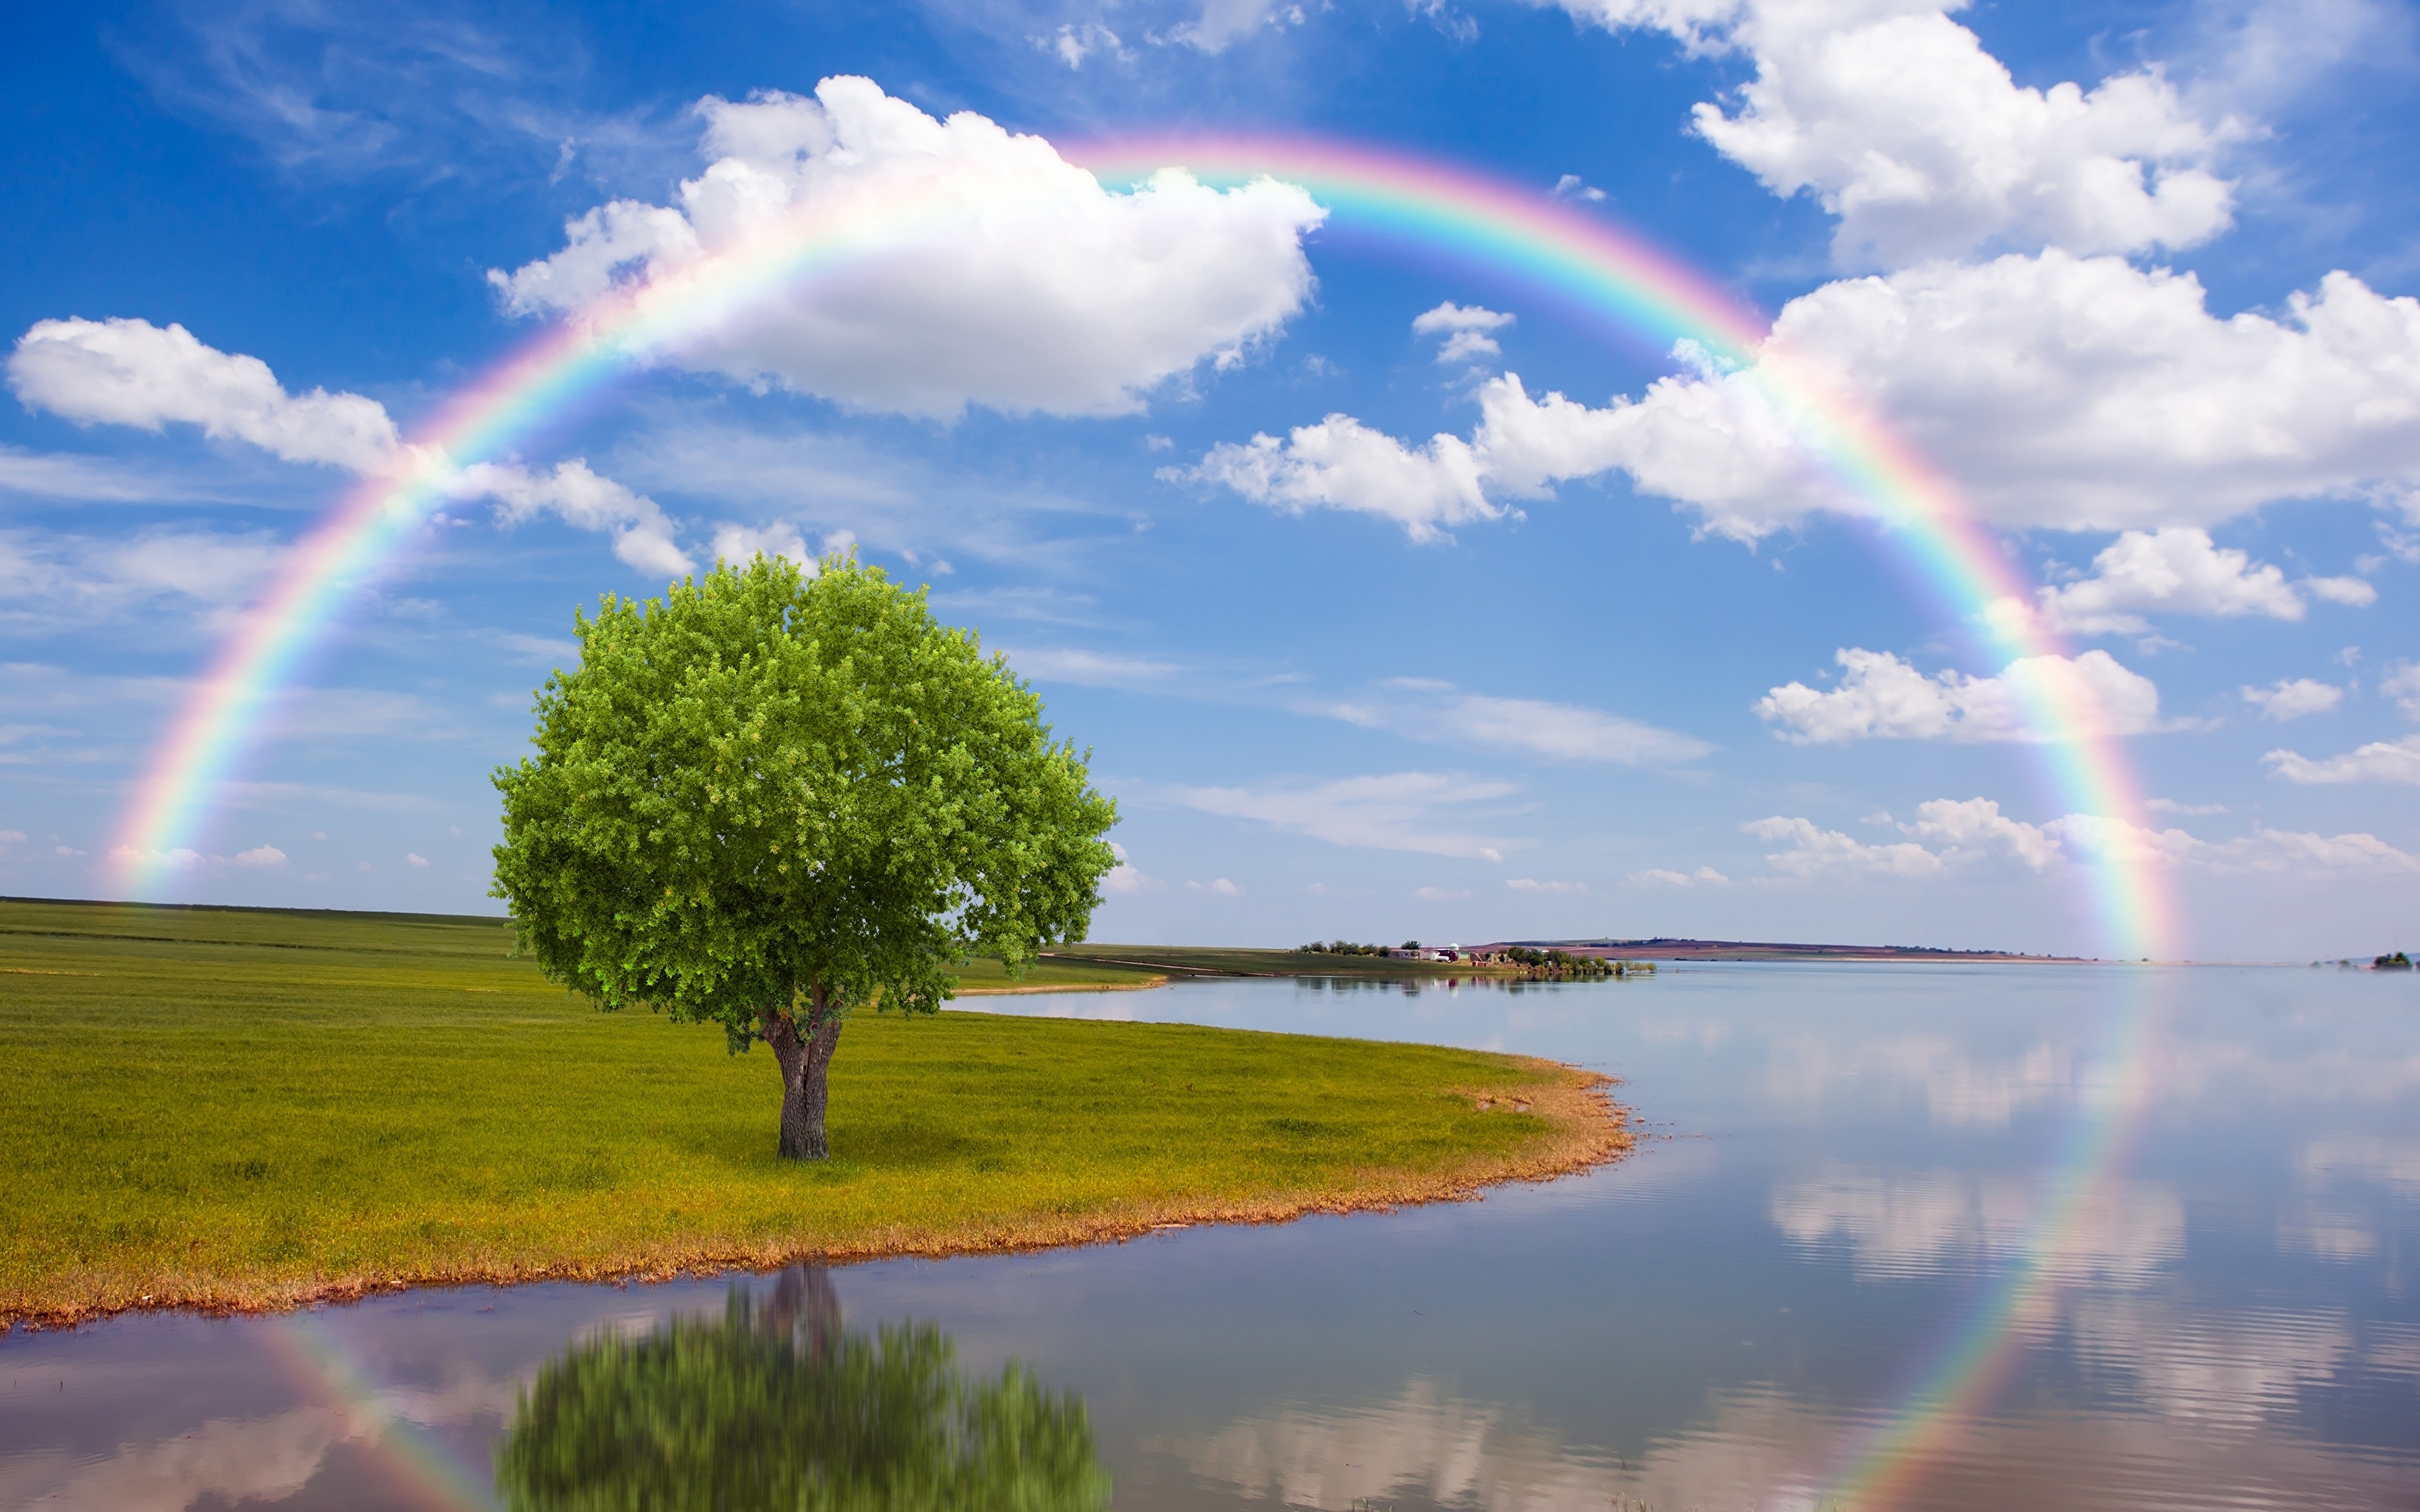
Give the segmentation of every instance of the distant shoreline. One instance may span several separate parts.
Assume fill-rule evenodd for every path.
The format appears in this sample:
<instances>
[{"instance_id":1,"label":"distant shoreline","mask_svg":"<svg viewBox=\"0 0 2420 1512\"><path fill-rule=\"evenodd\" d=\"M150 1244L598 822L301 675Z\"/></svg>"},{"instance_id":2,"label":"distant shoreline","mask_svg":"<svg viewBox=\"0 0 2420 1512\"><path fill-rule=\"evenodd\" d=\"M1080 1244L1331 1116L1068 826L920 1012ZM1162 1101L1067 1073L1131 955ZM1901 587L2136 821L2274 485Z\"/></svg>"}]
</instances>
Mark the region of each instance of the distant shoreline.
<instances>
[{"instance_id":1,"label":"distant shoreline","mask_svg":"<svg viewBox=\"0 0 2420 1512\"><path fill-rule=\"evenodd\" d=\"M2096 958L1918 947L1762 942L1654 937L1640 939L1511 940L1472 947L1473 950L1489 951L1515 945L1534 949L1559 949L1567 952L1658 961L1812 961L1816 960L2051 964L2096 964Z\"/></svg>"}]
</instances>

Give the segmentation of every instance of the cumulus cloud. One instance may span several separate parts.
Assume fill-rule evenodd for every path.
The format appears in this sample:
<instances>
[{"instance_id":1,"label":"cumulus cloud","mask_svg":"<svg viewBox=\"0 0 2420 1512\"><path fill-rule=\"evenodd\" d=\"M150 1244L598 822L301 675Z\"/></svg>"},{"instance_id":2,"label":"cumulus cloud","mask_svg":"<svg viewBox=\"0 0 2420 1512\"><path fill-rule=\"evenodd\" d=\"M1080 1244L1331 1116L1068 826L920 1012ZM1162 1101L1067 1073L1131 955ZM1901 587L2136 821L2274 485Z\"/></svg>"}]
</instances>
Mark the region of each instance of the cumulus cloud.
<instances>
[{"instance_id":1,"label":"cumulus cloud","mask_svg":"<svg viewBox=\"0 0 2420 1512\"><path fill-rule=\"evenodd\" d=\"M2107 816L2071 814L2037 825L2004 815L1994 801L1978 797L1966 800L1935 799L1920 805L1916 821L1895 825L1908 840L1869 844L1838 830L1825 830L1804 817L1774 816L1743 825L1745 832L1769 842L1788 842L1790 848L1767 854L1767 862L1784 876L1804 880L1825 875L1923 877L2011 862L2038 874L2059 865L2108 860L2185 866L2221 873L2273 873L2412 872L2420 870L2420 860L2369 834L2357 832L2333 836L2256 827L2251 834L2222 841L2208 841L2179 828L2156 830Z\"/></svg>"},{"instance_id":2,"label":"cumulus cloud","mask_svg":"<svg viewBox=\"0 0 2420 1512\"><path fill-rule=\"evenodd\" d=\"M454 474L444 486L451 497L469 500L494 499L504 523L517 523L548 511L578 529L613 533L614 554L630 566L656 576L676 576L690 571L691 562L674 541L675 525L655 501L591 471L582 459L560 463L550 471L534 471L516 464L477 463ZM717 551L721 555L721 536L717 535Z\"/></svg>"},{"instance_id":3,"label":"cumulus cloud","mask_svg":"<svg viewBox=\"0 0 2420 1512\"><path fill-rule=\"evenodd\" d=\"M1516 841L1459 826L1493 810L1518 790L1510 783L1419 772L1354 777L1326 783L1255 787L1176 787L1164 790L1165 800L1201 812L1258 822L1274 828L1351 847L1497 860Z\"/></svg>"},{"instance_id":4,"label":"cumulus cloud","mask_svg":"<svg viewBox=\"0 0 2420 1512\"><path fill-rule=\"evenodd\" d=\"M2265 754L2262 760L2279 779L2301 784L2387 783L2420 786L2420 735L2409 735L2398 741L2367 743L2350 752L2319 759L2307 758L2291 749L2275 749Z\"/></svg>"},{"instance_id":5,"label":"cumulus cloud","mask_svg":"<svg viewBox=\"0 0 2420 1512\"><path fill-rule=\"evenodd\" d=\"M711 552L716 561L743 566L758 556L784 557L812 570L815 561L799 530L785 522L775 521L761 529L728 523L719 525L712 537Z\"/></svg>"},{"instance_id":6,"label":"cumulus cloud","mask_svg":"<svg viewBox=\"0 0 2420 1512\"><path fill-rule=\"evenodd\" d=\"M1417 449L1341 413L1290 434L1220 445L1185 473L1290 512L1327 506L1391 517L1423 540L1456 524L1504 517L1511 501L1539 497L1564 482L1622 471L1637 489L1694 509L1709 532L1749 543L1825 512L1871 517L1880 506L1822 461L1824 424L1807 394L1869 411L1942 469L1979 517L2001 528L2136 531L2214 526L2270 501L2420 485L2420 299L2384 297L2348 273L2329 273L2315 294L2292 296L2283 316L2212 316L2194 275L2049 251L1969 266L1944 263L1823 285L1788 303L1748 364L1730 368L1685 343L1675 354L1687 369L1598 409L1554 392L1533 399L1516 374L1491 378L1476 391L1481 419L1469 440L1441 434ZM2248 613L2284 602L2246 560L2232 601ZM2148 568L2195 543L2156 538L2120 555ZM2358 579L2320 579L2300 591L2351 602L2368 597ZM2091 614L2093 590L2071 607Z\"/></svg>"},{"instance_id":7,"label":"cumulus cloud","mask_svg":"<svg viewBox=\"0 0 2420 1512\"><path fill-rule=\"evenodd\" d=\"M1246 443L1219 442L1192 469L1161 469L1163 479L1220 484L1251 501L1298 515L1316 507L1376 514L1402 524L1415 541L1436 541L1456 525L1504 517L1505 511L1486 499L1479 458L1469 442L1439 433L1418 450L1338 412L1314 424L1295 427L1283 442L1262 432Z\"/></svg>"},{"instance_id":8,"label":"cumulus cloud","mask_svg":"<svg viewBox=\"0 0 2420 1512\"><path fill-rule=\"evenodd\" d=\"M2102 651L2088 651L2072 658L2055 655L2014 660L1994 677L1973 676L1951 670L1929 676L1890 653L1842 648L1835 657L1847 671L1838 687L1821 691L1795 681L1773 689L1753 706L1760 717L1779 726L1776 734L1794 745L1885 738L1981 742L2035 741L2049 738L2027 711L2053 705L2075 713L2078 733L2137 734L2160 729L2157 687Z\"/></svg>"},{"instance_id":9,"label":"cumulus cloud","mask_svg":"<svg viewBox=\"0 0 2420 1512\"><path fill-rule=\"evenodd\" d=\"M1771 816L1743 825L1744 832L1769 843L1789 842L1791 849L1767 854L1766 859L1778 872L1803 878L1830 871L1905 876L1930 875L1943 870L1943 858L1915 842L1867 844L1840 831L1822 829L1804 817Z\"/></svg>"},{"instance_id":10,"label":"cumulus cloud","mask_svg":"<svg viewBox=\"0 0 2420 1512\"><path fill-rule=\"evenodd\" d=\"M290 462L334 465L360 473L387 467L400 445L397 430L382 406L365 396L315 390L290 395L259 358L220 351L202 343L179 324L159 328L143 319L70 319L39 320L21 337L8 363L10 387L22 402L82 424L109 424L157 431L169 423L194 424L212 438L242 440Z\"/></svg>"},{"instance_id":11,"label":"cumulus cloud","mask_svg":"<svg viewBox=\"0 0 2420 1512\"><path fill-rule=\"evenodd\" d=\"M285 853L273 846L265 844L239 853L232 858L238 866L260 868L282 866L287 858Z\"/></svg>"},{"instance_id":12,"label":"cumulus cloud","mask_svg":"<svg viewBox=\"0 0 2420 1512\"><path fill-rule=\"evenodd\" d=\"M1459 306L1449 300L1415 317L1411 328L1417 335L1444 337L1435 360L1442 363L1465 361L1482 356L1499 356L1501 348L1489 333L1514 324L1515 316L1477 306Z\"/></svg>"},{"instance_id":13,"label":"cumulus cloud","mask_svg":"<svg viewBox=\"0 0 2420 1512\"><path fill-rule=\"evenodd\" d=\"M2365 606L2376 600L2375 589L2359 579L2313 579L2293 586L2273 564L2253 563L2244 550L2216 548L2206 529L2173 525L2149 532L2127 531L2094 558L2091 575L2065 584L2047 586L2039 591L2040 618L2054 630L2075 635L2140 634L2149 630L2145 612L2218 617L2263 616L2288 621L2302 621L2307 610L2303 590L2335 602Z\"/></svg>"},{"instance_id":14,"label":"cumulus cloud","mask_svg":"<svg viewBox=\"0 0 2420 1512\"><path fill-rule=\"evenodd\" d=\"M1716 748L1697 738L1583 706L1469 692L1437 680L1404 678L1383 684L1377 696L1311 705L1311 710L1368 728L1383 729L1419 739L1449 742L1556 761L1657 767L1683 764L1710 754Z\"/></svg>"},{"instance_id":15,"label":"cumulus cloud","mask_svg":"<svg viewBox=\"0 0 2420 1512\"><path fill-rule=\"evenodd\" d=\"M1507 879L1506 887L1512 891L1543 895L1589 894L1590 889L1585 883L1556 881L1544 881L1529 878Z\"/></svg>"},{"instance_id":16,"label":"cumulus cloud","mask_svg":"<svg viewBox=\"0 0 2420 1512\"><path fill-rule=\"evenodd\" d=\"M1659 28L1699 49L1741 50L1753 57L1757 76L1741 89L1736 113L1706 101L1694 108L1697 132L1779 195L1812 194L1837 219L1834 254L1843 264L1895 267L1995 245L2118 253L2197 245L2231 224L2233 186L2211 170L2218 151L2245 130L2233 120L2204 121L2155 68L2113 75L2087 91L2073 83L2022 88L1972 32L1948 19L1962 0L1559 0L1573 15L1608 26Z\"/></svg>"},{"instance_id":17,"label":"cumulus cloud","mask_svg":"<svg viewBox=\"0 0 2420 1512\"><path fill-rule=\"evenodd\" d=\"M1165 883L1145 873L1132 863L1125 847L1113 841L1110 845L1116 863L1101 879L1104 892L1116 895L1132 895L1149 891L1165 890Z\"/></svg>"},{"instance_id":18,"label":"cumulus cloud","mask_svg":"<svg viewBox=\"0 0 2420 1512\"><path fill-rule=\"evenodd\" d=\"M2310 715L2332 711L2341 703L2345 693L2342 688L2307 678L2280 681L2267 688L2245 687L2240 690L2243 699L2257 708L2263 718L2282 722Z\"/></svg>"},{"instance_id":19,"label":"cumulus cloud","mask_svg":"<svg viewBox=\"0 0 2420 1512\"><path fill-rule=\"evenodd\" d=\"M1245 889L1222 876L1206 885L1198 881L1188 880L1186 885L1188 890L1200 891L1223 896L1240 896Z\"/></svg>"},{"instance_id":20,"label":"cumulus cloud","mask_svg":"<svg viewBox=\"0 0 2420 1512\"><path fill-rule=\"evenodd\" d=\"M1299 188L1264 179L1221 192L1169 168L1130 193L1112 193L1038 136L1013 134L972 112L938 121L862 78L826 78L812 99L781 92L700 101L707 169L680 185L675 208L616 200L570 221L562 251L490 279L506 307L518 313L576 312L611 292L642 311L678 316L661 345L635 356L753 384L769 382L866 409L948 418L975 403L1011 413L1109 414L1140 410L1144 392L1206 360L1229 364L1299 310L1312 282L1300 239L1326 213ZM813 226L842 238L835 270L768 290L727 276L733 261Z\"/></svg>"},{"instance_id":21,"label":"cumulus cloud","mask_svg":"<svg viewBox=\"0 0 2420 1512\"><path fill-rule=\"evenodd\" d=\"M178 324L162 328L138 319L39 321L21 338L8 363L8 381L22 402L82 424L113 424L156 431L168 424L194 424L212 437L242 440L290 462L334 465L366 476L418 464L435 468L441 492L457 501L494 500L502 521L510 525L545 510L579 529L612 532L616 556L643 572L666 575L689 571L689 559L674 543L675 525L653 501L597 473L578 458L540 471L516 463L480 463L455 469L442 455L407 448L382 404L357 393L289 393L261 360L208 347ZM175 571L208 573L211 563L199 559Z\"/></svg>"}]
</instances>

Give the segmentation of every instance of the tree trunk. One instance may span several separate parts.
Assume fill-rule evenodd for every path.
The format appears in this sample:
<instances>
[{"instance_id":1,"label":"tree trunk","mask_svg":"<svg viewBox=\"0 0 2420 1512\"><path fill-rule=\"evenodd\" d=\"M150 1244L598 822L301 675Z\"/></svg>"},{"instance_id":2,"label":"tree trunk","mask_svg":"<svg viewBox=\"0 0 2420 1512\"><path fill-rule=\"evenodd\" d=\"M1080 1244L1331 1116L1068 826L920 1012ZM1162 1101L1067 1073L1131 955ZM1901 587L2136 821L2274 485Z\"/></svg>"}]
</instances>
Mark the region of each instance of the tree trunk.
<instances>
[{"instance_id":1,"label":"tree trunk","mask_svg":"<svg viewBox=\"0 0 2420 1512\"><path fill-rule=\"evenodd\" d=\"M780 1155L787 1160L816 1161L828 1159L830 1150L824 1124L828 1101L828 1068L835 1049L842 1024L819 983L810 984L809 1032L802 1037L790 1012L775 1011L764 1015L764 1037L772 1049L783 1078L783 1092L780 1127Z\"/></svg>"}]
</instances>

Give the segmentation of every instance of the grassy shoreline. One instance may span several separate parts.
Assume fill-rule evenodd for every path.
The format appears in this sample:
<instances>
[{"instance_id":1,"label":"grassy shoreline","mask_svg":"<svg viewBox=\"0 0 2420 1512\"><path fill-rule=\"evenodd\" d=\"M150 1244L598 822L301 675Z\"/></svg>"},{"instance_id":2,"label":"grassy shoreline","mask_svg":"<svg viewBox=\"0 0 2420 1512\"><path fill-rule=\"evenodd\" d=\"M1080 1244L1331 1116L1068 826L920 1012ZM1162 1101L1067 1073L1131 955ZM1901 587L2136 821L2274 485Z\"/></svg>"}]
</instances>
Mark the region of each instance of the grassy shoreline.
<instances>
[{"instance_id":1,"label":"grassy shoreline","mask_svg":"<svg viewBox=\"0 0 2420 1512\"><path fill-rule=\"evenodd\" d=\"M659 1276L793 1261L1002 1251L1117 1240L1176 1225L1248 1222L1464 1197L1496 1181L1546 1179L1617 1157L1630 1137L1601 1077L1545 1062L1464 1051L1217 1029L959 1013L912 1022L864 1014L848 1025L833 1070L833 1162L807 1169L773 1158L776 1087L768 1056L728 1057L715 1032L643 1014L604 1015L543 982L494 921L7 902L0 913L0 1323L65 1324L135 1307L263 1310L424 1285ZM1149 973L1073 962L1043 987L1097 991L1146 984Z\"/></svg>"}]
</instances>

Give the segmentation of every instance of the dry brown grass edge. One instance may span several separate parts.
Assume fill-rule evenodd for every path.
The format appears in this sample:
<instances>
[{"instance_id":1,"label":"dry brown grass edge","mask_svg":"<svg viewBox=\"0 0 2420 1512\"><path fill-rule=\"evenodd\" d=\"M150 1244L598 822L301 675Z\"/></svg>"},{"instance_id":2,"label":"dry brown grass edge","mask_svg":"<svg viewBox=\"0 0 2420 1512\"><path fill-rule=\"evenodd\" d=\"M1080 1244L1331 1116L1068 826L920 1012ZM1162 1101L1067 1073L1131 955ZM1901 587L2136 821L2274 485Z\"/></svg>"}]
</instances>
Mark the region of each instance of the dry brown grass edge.
<instances>
[{"instance_id":1,"label":"dry brown grass edge","mask_svg":"<svg viewBox=\"0 0 2420 1512\"><path fill-rule=\"evenodd\" d=\"M472 1264L427 1273L355 1276L265 1286L244 1286L211 1277L121 1306L67 1306L0 1313L0 1328L63 1329L130 1312L182 1311L218 1317L284 1311L418 1288L570 1282L658 1282L809 1263L842 1264L894 1258L1009 1254L1125 1242L1150 1233L1209 1225L1276 1225L1312 1215L1373 1211L1480 1198L1488 1187L1545 1181L1611 1163L1634 1149L1628 1115L1610 1096L1612 1078L1536 1057L1505 1057L1544 1077L1527 1110L1544 1119L1552 1132L1512 1157L1471 1157L1450 1169L1416 1175L1396 1171L1364 1172L1350 1188L1279 1195L1238 1202L1125 1204L1114 1211L1071 1218L1054 1215L954 1231L896 1225L840 1242L808 1245L658 1246L602 1261L576 1264ZM1465 1092L1479 1105L1506 1101L1505 1094Z\"/></svg>"}]
</instances>

